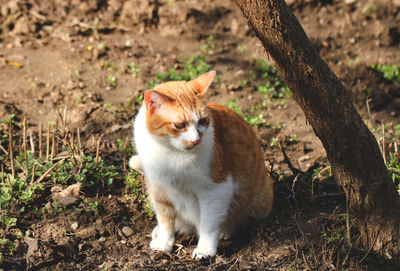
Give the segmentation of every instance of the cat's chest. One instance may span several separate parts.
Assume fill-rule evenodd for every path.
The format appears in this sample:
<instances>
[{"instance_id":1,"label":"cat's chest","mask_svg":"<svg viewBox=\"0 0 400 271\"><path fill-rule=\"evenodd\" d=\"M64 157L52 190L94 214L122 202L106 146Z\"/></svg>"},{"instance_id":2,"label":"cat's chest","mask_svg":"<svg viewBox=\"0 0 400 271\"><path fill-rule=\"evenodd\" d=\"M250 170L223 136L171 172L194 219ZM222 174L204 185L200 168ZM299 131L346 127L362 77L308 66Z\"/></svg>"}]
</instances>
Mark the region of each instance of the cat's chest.
<instances>
[{"instance_id":1,"label":"cat's chest","mask_svg":"<svg viewBox=\"0 0 400 271\"><path fill-rule=\"evenodd\" d=\"M207 186L210 181L210 167L208 159L200 156L183 156L171 154L163 154L157 153L153 155L143 157L143 166L145 173L151 182L156 183L164 187L168 187L173 191L182 192L194 190L203 186Z\"/></svg>"}]
</instances>

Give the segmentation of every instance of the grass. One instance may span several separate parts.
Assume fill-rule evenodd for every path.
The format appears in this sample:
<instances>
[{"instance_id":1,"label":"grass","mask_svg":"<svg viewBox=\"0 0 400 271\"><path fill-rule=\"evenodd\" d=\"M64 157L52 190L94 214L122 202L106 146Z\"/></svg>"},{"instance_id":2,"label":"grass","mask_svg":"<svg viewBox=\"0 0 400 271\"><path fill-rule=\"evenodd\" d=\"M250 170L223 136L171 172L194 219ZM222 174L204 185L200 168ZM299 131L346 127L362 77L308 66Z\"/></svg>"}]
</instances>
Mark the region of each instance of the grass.
<instances>
[{"instance_id":1,"label":"grass","mask_svg":"<svg viewBox=\"0 0 400 271\"><path fill-rule=\"evenodd\" d=\"M194 79L200 75L207 72L211 70L211 66L206 62L207 57L202 55L193 55L186 58L185 61L183 70L180 73L173 68L169 69L168 72L162 72L156 74L156 80L152 80L148 83L149 88L153 88L157 84L167 81L177 81L182 80L189 81ZM217 80L218 82L218 77Z\"/></svg>"},{"instance_id":2,"label":"grass","mask_svg":"<svg viewBox=\"0 0 400 271\"><path fill-rule=\"evenodd\" d=\"M67 204L60 199L54 199L48 195L54 195L53 188L59 187L63 192L77 183L81 192L88 194L99 189L110 190L116 183L123 183L124 178L121 169L107 163L103 159L100 154L101 139L97 139L90 155L81 144L80 131L73 131L65 124L66 112L63 118L60 113L60 120L47 126L47 132L44 132L42 126L36 131L29 127L26 120L18 121L13 114L0 121L0 164L1 168L0 175L0 264L4 256L11 256L16 249L24 224L24 217L35 216L40 219L43 215L54 216L69 209L78 209L98 216L100 204L97 200L90 200L81 194L75 196L76 200ZM154 216L144 193L144 189L135 191L137 197L132 200L149 218ZM126 156L132 155L134 148L131 143L120 140L116 143L119 152ZM138 173L129 172L125 183L130 188L133 184L139 187L140 181Z\"/></svg>"},{"instance_id":3,"label":"grass","mask_svg":"<svg viewBox=\"0 0 400 271\"><path fill-rule=\"evenodd\" d=\"M233 110L245 119L250 125L258 127L269 127L270 125L268 121L263 117L263 112L262 107L258 106L258 107L253 106L245 113L243 112L241 108L237 103L237 98L232 98L234 99L229 100L227 104L225 104L225 105Z\"/></svg>"},{"instance_id":4,"label":"grass","mask_svg":"<svg viewBox=\"0 0 400 271\"><path fill-rule=\"evenodd\" d=\"M392 153L392 152L388 154L390 158L387 162L387 166L390 176L391 174L392 179L396 186L399 194L400 194L400 162L399 153Z\"/></svg>"},{"instance_id":5,"label":"grass","mask_svg":"<svg viewBox=\"0 0 400 271\"><path fill-rule=\"evenodd\" d=\"M399 65L395 64L391 65L381 65L377 64L375 65L371 65L370 68L374 70L378 73L382 75L384 78L390 82L394 83L396 82L400 82L400 69Z\"/></svg>"},{"instance_id":6,"label":"grass","mask_svg":"<svg viewBox=\"0 0 400 271\"><path fill-rule=\"evenodd\" d=\"M256 78L259 78L267 81L263 84L258 86L257 88L260 93L267 97L274 99L282 99L286 97L292 95L289 89L283 81L279 72L270 62L266 62L263 58L258 58L256 61L257 71L255 74Z\"/></svg>"}]
</instances>

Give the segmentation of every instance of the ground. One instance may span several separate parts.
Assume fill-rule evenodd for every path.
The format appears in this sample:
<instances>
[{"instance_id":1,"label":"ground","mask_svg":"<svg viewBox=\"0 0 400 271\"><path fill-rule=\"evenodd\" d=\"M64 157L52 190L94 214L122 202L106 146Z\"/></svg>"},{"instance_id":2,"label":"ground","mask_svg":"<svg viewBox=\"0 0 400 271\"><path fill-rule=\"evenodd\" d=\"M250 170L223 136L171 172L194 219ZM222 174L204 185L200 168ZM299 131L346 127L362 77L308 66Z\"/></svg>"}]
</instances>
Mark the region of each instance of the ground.
<instances>
[{"instance_id":1,"label":"ground","mask_svg":"<svg viewBox=\"0 0 400 271\"><path fill-rule=\"evenodd\" d=\"M0 264L4 270L156 270L335 270L399 270L398 264L372 253L357 241L358 234L350 218L351 247L348 243L346 230L346 209L344 193L331 176L325 151L299 107L287 92L278 89L263 91L266 81L263 75L270 74L275 79L268 55L246 22L237 6L232 1L156 0L110 0L66 1L0 0L0 120L15 114L15 121L26 119L33 139L37 140L42 123L45 136L49 123L56 123L64 135L78 132L80 137L79 148L95 157L97 150L107 166L114 166L119 174L112 185L81 188L73 205L54 213L38 215L26 210L21 212L16 223L0 232L0 238L13 240L15 250L8 250L2 245L3 258ZM133 195L124 178L131 173L126 166L130 151L126 151L132 136L132 121L140 103L142 93L171 68L175 69L171 77L185 70L215 69L219 75L208 94L209 100L239 108L245 116L258 116L255 125L264 149L266 164L276 179L274 210L266 220L253 221L230 240L220 243L217 257L195 262L190 256L197 240L195 236L180 237L171 253L152 252L149 247L150 236L155 220L139 195ZM388 134L400 121L400 83L385 76L370 66L400 64L400 1L378 0L287 0L312 43L349 91L357 109L376 134L378 139L386 138L385 129L379 129L384 123ZM47 194L34 201L31 207L42 208L53 194L57 181L47 177L43 181ZM395 151L397 137L384 143L386 156ZM6 149L7 125L0 127L1 146ZM190 56L194 60L192 69L187 67ZM298 176L290 167L290 163L301 172ZM24 237L17 238L15 232L21 232ZM16 136L23 131L16 129Z\"/></svg>"}]
</instances>

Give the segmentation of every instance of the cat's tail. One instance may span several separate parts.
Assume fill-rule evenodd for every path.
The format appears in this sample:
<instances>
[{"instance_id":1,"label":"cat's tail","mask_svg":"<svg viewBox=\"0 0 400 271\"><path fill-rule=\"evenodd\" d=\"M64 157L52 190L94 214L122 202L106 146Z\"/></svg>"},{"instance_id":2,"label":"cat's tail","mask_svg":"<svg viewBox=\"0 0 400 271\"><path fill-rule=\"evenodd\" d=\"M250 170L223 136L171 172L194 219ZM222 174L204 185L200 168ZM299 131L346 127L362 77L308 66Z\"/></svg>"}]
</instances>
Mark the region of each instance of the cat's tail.
<instances>
[{"instance_id":1,"label":"cat's tail","mask_svg":"<svg viewBox=\"0 0 400 271\"><path fill-rule=\"evenodd\" d=\"M138 155L134 155L130 158L129 162L129 166L133 169L143 174L144 174L143 168Z\"/></svg>"}]
</instances>

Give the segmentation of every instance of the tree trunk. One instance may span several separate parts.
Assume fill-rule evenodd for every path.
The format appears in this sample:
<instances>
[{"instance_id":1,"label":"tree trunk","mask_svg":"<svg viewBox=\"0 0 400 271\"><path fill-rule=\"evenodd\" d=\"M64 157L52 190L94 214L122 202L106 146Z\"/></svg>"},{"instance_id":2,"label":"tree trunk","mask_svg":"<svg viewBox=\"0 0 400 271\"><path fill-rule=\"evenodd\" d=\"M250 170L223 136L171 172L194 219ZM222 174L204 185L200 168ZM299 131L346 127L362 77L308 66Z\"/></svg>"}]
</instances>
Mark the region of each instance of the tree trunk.
<instances>
[{"instance_id":1,"label":"tree trunk","mask_svg":"<svg viewBox=\"0 0 400 271\"><path fill-rule=\"evenodd\" d=\"M389 258L398 258L400 249L400 198L385 166L380 150L374 137L368 129L353 105L345 88L312 46L297 19L283 0L235 0L268 53L274 60L286 83L291 90L293 97L301 107L313 129L325 148L335 177L345 190L349 200L351 214L355 216L362 240L365 246Z\"/></svg>"}]
</instances>

